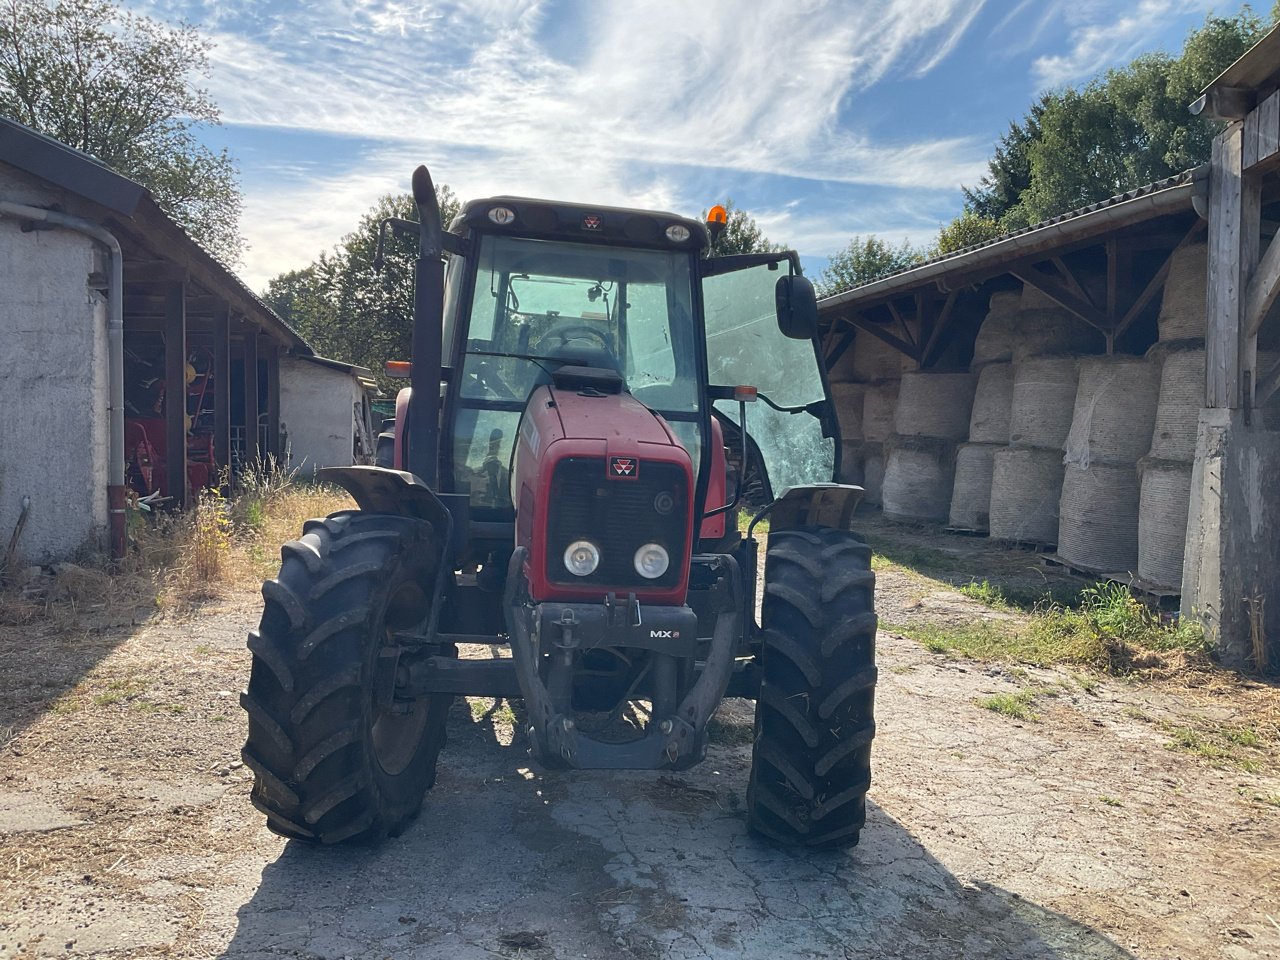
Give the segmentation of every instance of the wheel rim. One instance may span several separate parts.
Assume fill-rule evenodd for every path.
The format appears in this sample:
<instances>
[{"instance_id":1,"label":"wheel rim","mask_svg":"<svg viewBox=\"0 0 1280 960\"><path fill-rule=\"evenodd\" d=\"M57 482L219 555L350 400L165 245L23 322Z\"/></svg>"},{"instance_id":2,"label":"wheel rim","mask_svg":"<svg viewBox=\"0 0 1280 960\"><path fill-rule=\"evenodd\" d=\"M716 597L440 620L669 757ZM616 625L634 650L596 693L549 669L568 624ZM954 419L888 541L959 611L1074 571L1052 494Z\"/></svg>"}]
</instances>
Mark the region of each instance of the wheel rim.
<instances>
[{"instance_id":1,"label":"wheel rim","mask_svg":"<svg viewBox=\"0 0 1280 960\"><path fill-rule=\"evenodd\" d=\"M374 756L381 769L389 776L396 776L408 768L418 751L428 719L430 696L415 700L410 713L400 713L374 705L374 717L370 735ZM387 642L391 642L396 631L410 629L420 624L426 604L426 597L417 582L407 581L394 588L388 600L384 620L384 634Z\"/></svg>"}]
</instances>

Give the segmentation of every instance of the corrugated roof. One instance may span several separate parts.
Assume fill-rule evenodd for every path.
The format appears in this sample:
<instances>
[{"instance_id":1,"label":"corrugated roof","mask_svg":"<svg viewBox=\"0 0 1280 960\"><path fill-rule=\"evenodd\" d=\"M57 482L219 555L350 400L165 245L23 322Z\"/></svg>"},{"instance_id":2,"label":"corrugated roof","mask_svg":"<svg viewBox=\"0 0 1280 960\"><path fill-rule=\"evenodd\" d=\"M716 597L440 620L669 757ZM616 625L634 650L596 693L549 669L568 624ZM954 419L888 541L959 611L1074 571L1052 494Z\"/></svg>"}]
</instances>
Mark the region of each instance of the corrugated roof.
<instances>
[{"instance_id":1,"label":"corrugated roof","mask_svg":"<svg viewBox=\"0 0 1280 960\"><path fill-rule=\"evenodd\" d=\"M1036 246L1051 246L1088 236L1095 228L1125 225L1170 212L1182 207L1191 208L1193 182L1202 176L1208 165L1202 165L1174 176L1150 183L978 244L932 258L821 300L818 308L822 310L907 289L959 270L969 271L998 262L1005 256L1028 254Z\"/></svg>"}]
</instances>

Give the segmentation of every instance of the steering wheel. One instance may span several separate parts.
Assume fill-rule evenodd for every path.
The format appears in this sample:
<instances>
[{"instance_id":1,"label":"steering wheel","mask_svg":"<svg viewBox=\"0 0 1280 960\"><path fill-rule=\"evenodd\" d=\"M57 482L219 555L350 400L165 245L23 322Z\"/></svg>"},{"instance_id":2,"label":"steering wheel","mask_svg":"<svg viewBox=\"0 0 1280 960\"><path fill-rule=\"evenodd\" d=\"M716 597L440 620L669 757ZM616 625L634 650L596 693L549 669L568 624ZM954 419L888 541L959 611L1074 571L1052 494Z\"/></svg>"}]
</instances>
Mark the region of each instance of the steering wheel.
<instances>
[{"instance_id":1,"label":"steering wheel","mask_svg":"<svg viewBox=\"0 0 1280 960\"><path fill-rule=\"evenodd\" d=\"M607 332L585 323L565 323L551 326L542 339L558 338L565 345L571 340L589 338L595 340L599 346L605 349L610 349L610 338Z\"/></svg>"}]
</instances>

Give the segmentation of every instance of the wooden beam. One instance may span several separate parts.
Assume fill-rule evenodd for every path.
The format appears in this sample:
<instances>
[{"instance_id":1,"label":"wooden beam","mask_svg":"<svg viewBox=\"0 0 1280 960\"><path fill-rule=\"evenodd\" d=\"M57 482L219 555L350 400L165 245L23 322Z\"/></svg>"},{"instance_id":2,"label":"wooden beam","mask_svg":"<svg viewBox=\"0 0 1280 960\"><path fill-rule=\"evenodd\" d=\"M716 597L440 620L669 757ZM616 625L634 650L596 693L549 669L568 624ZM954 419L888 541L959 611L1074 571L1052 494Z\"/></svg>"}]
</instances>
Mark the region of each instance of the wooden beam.
<instances>
[{"instance_id":1,"label":"wooden beam","mask_svg":"<svg viewBox=\"0 0 1280 960\"><path fill-rule=\"evenodd\" d=\"M943 334L948 331L953 308L958 295L958 291L950 291L937 316L932 322L929 336L922 349L919 360L920 368L925 368L934 362L949 338L944 339Z\"/></svg>"},{"instance_id":2,"label":"wooden beam","mask_svg":"<svg viewBox=\"0 0 1280 960\"><path fill-rule=\"evenodd\" d=\"M1105 247L1107 271L1106 278L1105 305L1104 310L1110 327L1114 331L1119 310L1118 303L1118 289L1120 268L1117 238L1113 235L1106 238ZM1113 336L1108 336L1109 346L1113 341Z\"/></svg>"},{"instance_id":3,"label":"wooden beam","mask_svg":"<svg viewBox=\"0 0 1280 960\"><path fill-rule=\"evenodd\" d=\"M278 463L282 461L280 421L280 348L272 342L265 350L267 385L267 401L266 405L267 425L267 451Z\"/></svg>"},{"instance_id":4,"label":"wooden beam","mask_svg":"<svg viewBox=\"0 0 1280 960\"><path fill-rule=\"evenodd\" d=\"M1106 334L1110 328L1106 318L1091 302L1081 299L1066 285L1033 268L1022 268L1012 272L1017 279L1036 288L1067 310L1091 326Z\"/></svg>"},{"instance_id":5,"label":"wooden beam","mask_svg":"<svg viewBox=\"0 0 1280 960\"><path fill-rule=\"evenodd\" d=\"M258 425L259 393L258 362L259 356L256 330L243 337L244 367L244 375L243 379L245 428L244 433L244 464L248 466L256 463L260 455L258 444Z\"/></svg>"},{"instance_id":6,"label":"wooden beam","mask_svg":"<svg viewBox=\"0 0 1280 960\"><path fill-rule=\"evenodd\" d=\"M168 260L126 260L123 266L124 283L129 284L166 284L174 282L187 282L189 273L185 266Z\"/></svg>"},{"instance_id":7,"label":"wooden beam","mask_svg":"<svg viewBox=\"0 0 1280 960\"><path fill-rule=\"evenodd\" d=\"M1280 242L1274 237L1268 245L1257 266L1249 280L1245 298L1243 324L1245 335L1251 337L1257 334L1264 320L1280 293Z\"/></svg>"},{"instance_id":8,"label":"wooden beam","mask_svg":"<svg viewBox=\"0 0 1280 960\"><path fill-rule=\"evenodd\" d=\"M841 318L847 323L880 339L909 357L915 357L915 347L913 343L908 343L885 330L881 325L870 322L859 314L855 314Z\"/></svg>"},{"instance_id":9,"label":"wooden beam","mask_svg":"<svg viewBox=\"0 0 1280 960\"><path fill-rule=\"evenodd\" d=\"M1206 405L1213 408L1238 409L1243 406L1241 375L1242 318L1247 281L1257 261L1260 190L1256 180L1244 177L1242 169L1243 125L1237 122L1230 125L1213 140L1211 157L1206 349Z\"/></svg>"},{"instance_id":10,"label":"wooden beam","mask_svg":"<svg viewBox=\"0 0 1280 960\"><path fill-rule=\"evenodd\" d=\"M1255 107L1244 120L1242 151L1242 169L1247 174L1260 173L1275 166L1280 157L1280 90L1273 93Z\"/></svg>"},{"instance_id":11,"label":"wooden beam","mask_svg":"<svg viewBox=\"0 0 1280 960\"><path fill-rule=\"evenodd\" d=\"M1175 255L1184 248L1199 238L1208 225L1202 220L1197 220L1162 261L1161 265L1115 327L1114 337L1118 338L1126 331L1153 299L1163 288L1167 280Z\"/></svg>"},{"instance_id":12,"label":"wooden beam","mask_svg":"<svg viewBox=\"0 0 1280 960\"><path fill-rule=\"evenodd\" d=\"M219 470L230 465L230 411L231 407L230 376L230 349L229 310L223 310L214 317L213 366L214 410L214 455Z\"/></svg>"},{"instance_id":13,"label":"wooden beam","mask_svg":"<svg viewBox=\"0 0 1280 960\"><path fill-rule=\"evenodd\" d=\"M1093 298L1081 285L1071 269L1067 265L1061 256L1053 256L1050 261L1066 286L1079 300L1097 309L1097 306ZM1107 237L1107 244L1114 243L1114 237Z\"/></svg>"},{"instance_id":14,"label":"wooden beam","mask_svg":"<svg viewBox=\"0 0 1280 960\"><path fill-rule=\"evenodd\" d=\"M1269 371L1261 373L1258 379L1255 391L1255 407L1260 407L1266 404L1270 399L1280 388L1280 361L1276 361Z\"/></svg>"},{"instance_id":15,"label":"wooden beam","mask_svg":"<svg viewBox=\"0 0 1280 960\"><path fill-rule=\"evenodd\" d=\"M165 447L167 488L173 504L180 507L186 504L187 467L186 458L187 449L186 406L187 393L186 360L185 284L173 283L166 292L165 327Z\"/></svg>"},{"instance_id":16,"label":"wooden beam","mask_svg":"<svg viewBox=\"0 0 1280 960\"><path fill-rule=\"evenodd\" d=\"M843 334L838 341L827 352L824 358L825 369L829 371L836 365L854 341L856 330L850 329ZM829 338L829 342L836 340L834 329Z\"/></svg>"},{"instance_id":17,"label":"wooden beam","mask_svg":"<svg viewBox=\"0 0 1280 960\"><path fill-rule=\"evenodd\" d=\"M911 350L906 351L910 355L915 357L916 341L900 312L892 300L889 300L884 303L891 315L898 325L903 334L905 341L911 345Z\"/></svg>"}]
</instances>

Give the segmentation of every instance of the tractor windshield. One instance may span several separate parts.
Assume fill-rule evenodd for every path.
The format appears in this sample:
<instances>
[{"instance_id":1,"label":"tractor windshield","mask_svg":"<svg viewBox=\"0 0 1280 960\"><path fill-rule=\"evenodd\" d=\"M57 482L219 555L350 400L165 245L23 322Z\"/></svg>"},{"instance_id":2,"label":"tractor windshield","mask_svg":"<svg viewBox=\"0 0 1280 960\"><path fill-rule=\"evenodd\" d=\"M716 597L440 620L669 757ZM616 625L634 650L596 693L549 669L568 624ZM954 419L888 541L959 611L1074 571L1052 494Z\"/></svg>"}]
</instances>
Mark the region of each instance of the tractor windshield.
<instances>
[{"instance_id":1,"label":"tractor windshield","mask_svg":"<svg viewBox=\"0 0 1280 960\"><path fill-rule=\"evenodd\" d=\"M552 361L612 367L622 374L631 393L654 410L691 413L698 409L699 396L694 358L690 265L687 254L488 236L482 239L468 331L462 393L466 398L523 401Z\"/></svg>"}]
</instances>

